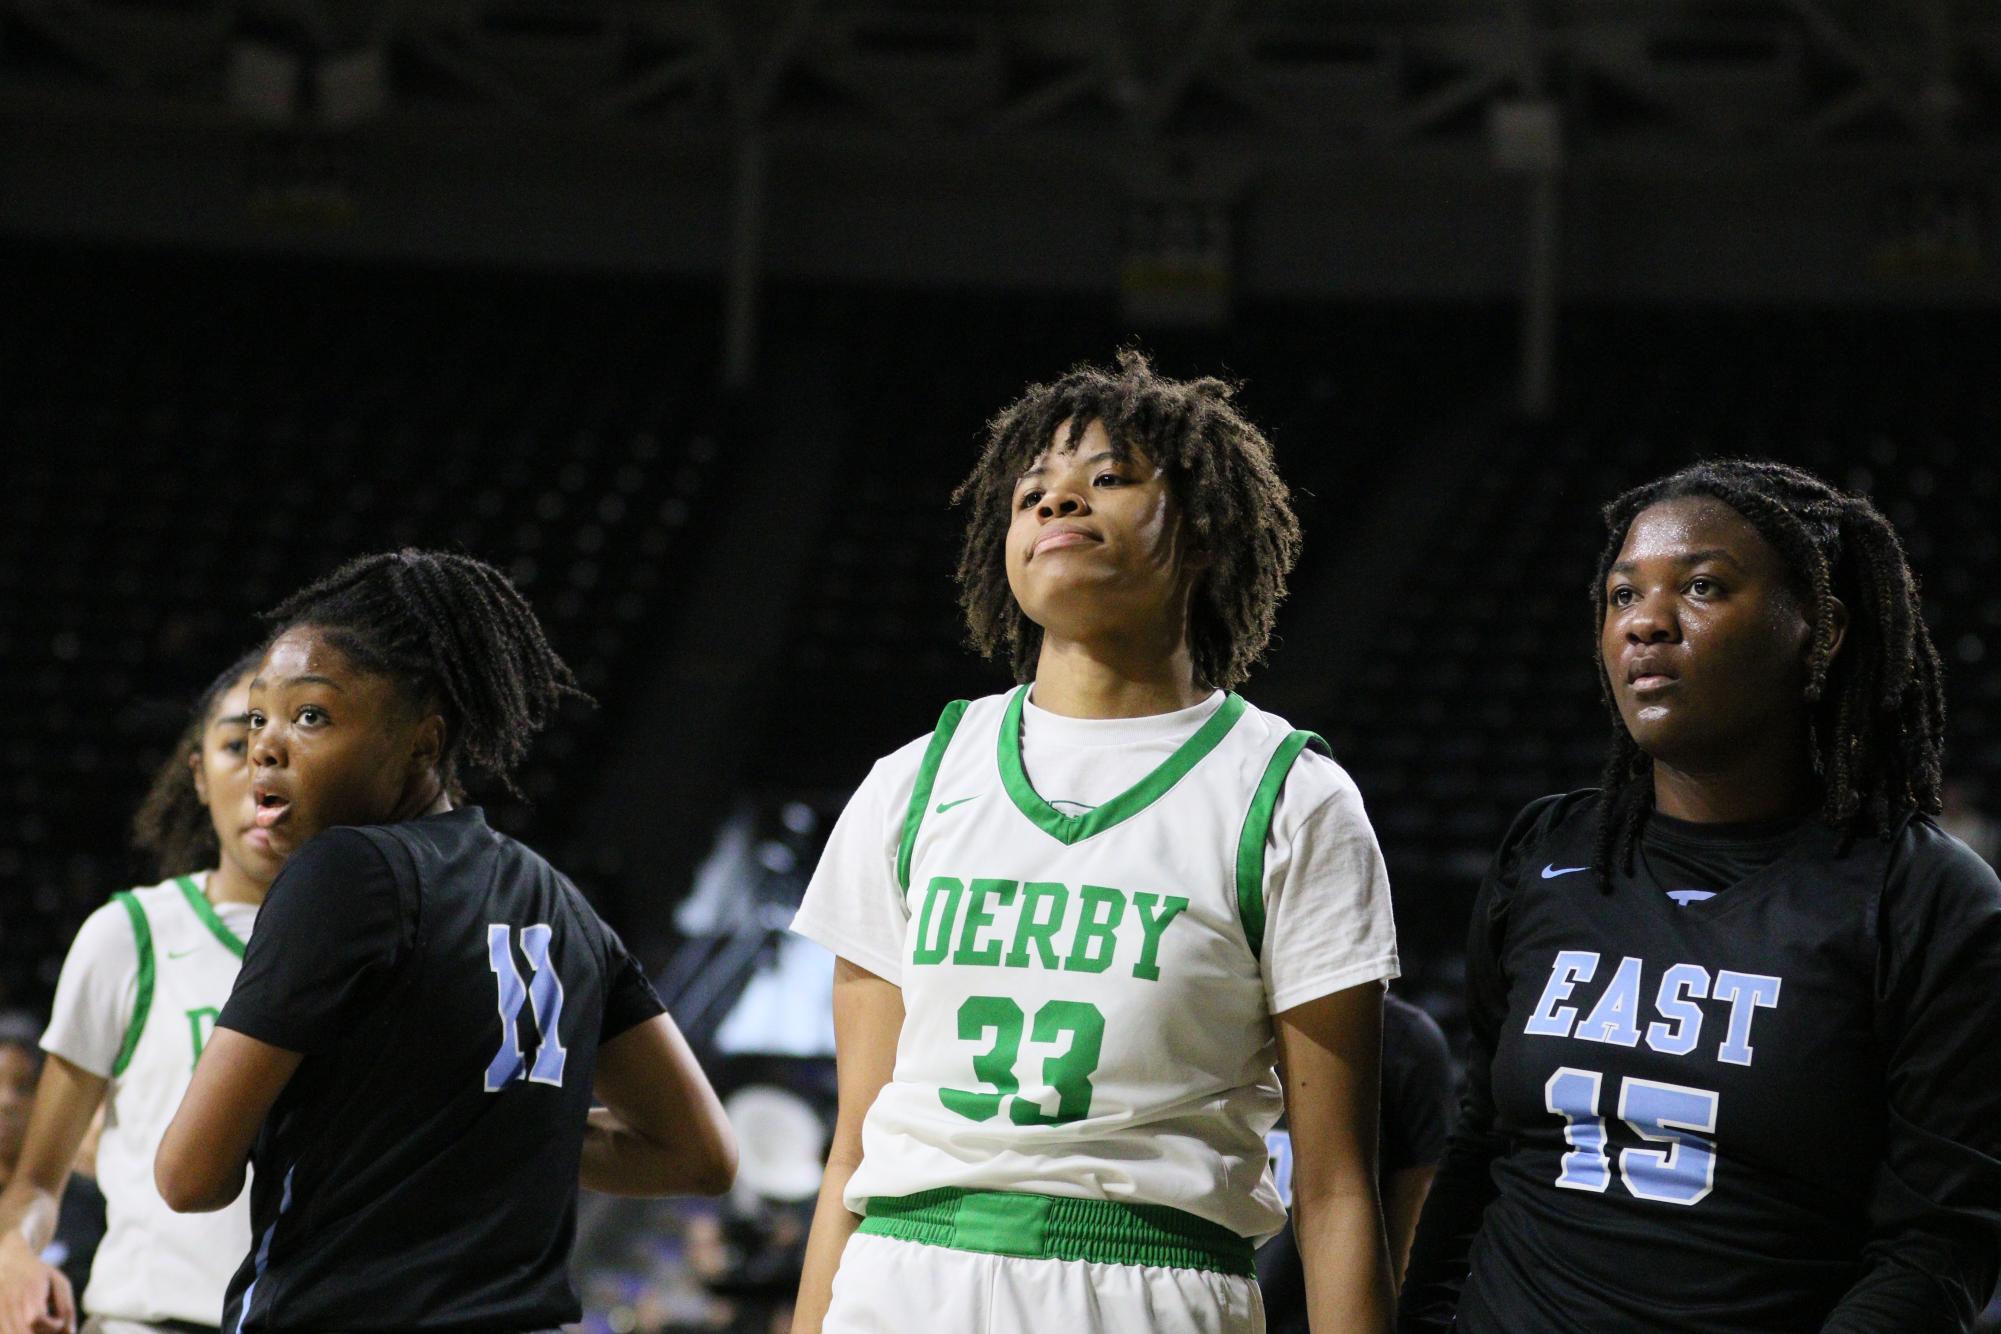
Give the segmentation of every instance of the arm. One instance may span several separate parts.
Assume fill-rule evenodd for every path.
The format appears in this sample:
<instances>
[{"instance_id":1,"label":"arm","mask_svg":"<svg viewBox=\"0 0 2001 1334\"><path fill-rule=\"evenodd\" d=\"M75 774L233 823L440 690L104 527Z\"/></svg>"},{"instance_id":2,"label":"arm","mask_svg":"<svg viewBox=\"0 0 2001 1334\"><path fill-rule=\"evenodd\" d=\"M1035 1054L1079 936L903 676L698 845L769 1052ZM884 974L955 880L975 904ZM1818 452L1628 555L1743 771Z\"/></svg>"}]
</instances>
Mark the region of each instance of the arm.
<instances>
[{"instance_id":1,"label":"arm","mask_svg":"<svg viewBox=\"0 0 2001 1334\"><path fill-rule=\"evenodd\" d=\"M1279 1063L1293 1143L1293 1222L1306 1277L1310 1329L1317 1331L1388 1331L1394 1307L1394 1293L1376 1176L1382 987L1372 980L1293 1007L1274 1017Z\"/></svg>"},{"instance_id":2,"label":"arm","mask_svg":"<svg viewBox=\"0 0 2001 1334\"><path fill-rule=\"evenodd\" d=\"M831 1300L833 1279L844 1247L861 1220L845 1206L842 1194L862 1158L862 1124L867 1111L892 1075L904 1013L901 988L846 960L837 957L833 993L838 1075L838 1116L807 1246L792 1327L794 1334L818 1334Z\"/></svg>"},{"instance_id":3,"label":"arm","mask_svg":"<svg viewBox=\"0 0 2001 1334\"><path fill-rule=\"evenodd\" d=\"M583 1188L630 1197L684 1194L718 1195L729 1189L735 1177L738 1153L735 1138L718 1098L672 1017L661 1013L617 1036L598 1050L594 1094L605 1106L591 1110L586 1126L579 1177Z\"/></svg>"},{"instance_id":4,"label":"arm","mask_svg":"<svg viewBox=\"0 0 2001 1334\"><path fill-rule=\"evenodd\" d=\"M175 1212L209 1212L223 1208L240 1195L252 1146L270 1110L308 1053L328 1050L381 995L415 932L414 871L399 875L364 830L339 826L317 835L294 853L268 892L228 999L155 1156L155 1183L163 1199Z\"/></svg>"},{"instance_id":5,"label":"arm","mask_svg":"<svg viewBox=\"0 0 2001 1334\"><path fill-rule=\"evenodd\" d=\"M1889 1115L1868 1209L1871 1235L1863 1249L1860 1274L1823 1326L1831 1334L1878 1334L1881 1330L1964 1329L1994 1289L2001 1252L2001 1042L2001 882L1968 851L1927 826L1914 826L1903 838L1917 846L1895 863L1883 898L1877 1046L1884 1054Z\"/></svg>"},{"instance_id":6,"label":"arm","mask_svg":"<svg viewBox=\"0 0 2001 1334\"><path fill-rule=\"evenodd\" d=\"M269 1111L300 1064L302 1055L219 1026L203 1051L188 1088L155 1156L155 1183L164 1201L176 1212L211 1212L227 1206L242 1192L251 1146Z\"/></svg>"},{"instance_id":7,"label":"arm","mask_svg":"<svg viewBox=\"0 0 2001 1334\"><path fill-rule=\"evenodd\" d=\"M1437 1169L1434 1165L1403 1168L1390 1174L1383 1195L1383 1205L1393 1268L1399 1284L1404 1277L1419 1216Z\"/></svg>"},{"instance_id":8,"label":"arm","mask_svg":"<svg viewBox=\"0 0 2001 1334\"><path fill-rule=\"evenodd\" d=\"M89 1132L109 1082L55 1055L48 1055L40 1078L23 1148L14 1173L0 1196L0 1334L27 1334L71 1328L75 1317L72 1295L62 1275L38 1258L56 1229L62 1194L80 1146Z\"/></svg>"}]
</instances>

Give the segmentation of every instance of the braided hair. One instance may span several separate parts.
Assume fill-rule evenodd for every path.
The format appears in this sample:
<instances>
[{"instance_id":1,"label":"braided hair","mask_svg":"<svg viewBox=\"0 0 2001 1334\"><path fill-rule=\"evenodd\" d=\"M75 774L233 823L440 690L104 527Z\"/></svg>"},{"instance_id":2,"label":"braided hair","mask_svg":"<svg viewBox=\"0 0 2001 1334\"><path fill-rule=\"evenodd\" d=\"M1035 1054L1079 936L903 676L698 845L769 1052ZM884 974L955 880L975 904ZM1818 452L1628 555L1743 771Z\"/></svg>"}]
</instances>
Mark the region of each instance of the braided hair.
<instances>
[{"instance_id":1,"label":"braided hair","mask_svg":"<svg viewBox=\"0 0 2001 1334\"><path fill-rule=\"evenodd\" d=\"M1822 790L1821 818L1843 833L1843 847L1868 830L1887 837L1902 814L1940 811L1944 722L1943 672L1923 618L1917 584L1895 529L1867 498L1840 491L1804 470L1765 460L1704 461L1622 494L1603 508L1607 534L1592 592L1595 621L1602 628L1606 611L1606 577L1637 514L1653 504L1686 497L1711 497L1741 514L1782 557L1813 633L1804 694L1808 712L1808 751ZM1602 878L1619 858L1628 871L1652 803L1652 762L1624 727L1601 662L1598 685L1614 727L1602 779L1603 792L1594 868ZM1849 625L1836 655L1835 599L1846 605Z\"/></svg>"},{"instance_id":2,"label":"braided hair","mask_svg":"<svg viewBox=\"0 0 2001 1334\"><path fill-rule=\"evenodd\" d=\"M1235 386L1213 376L1181 381L1161 376L1139 350L1126 349L1109 369L1082 363L1054 382L1033 385L991 421L979 461L951 498L969 510L956 577L971 644L992 661L1007 660L1017 681L1032 679L1042 645L1042 629L1023 614L1006 581L1005 539L1013 518L1012 496L1016 480L1049 446L1057 427L1067 420L1069 447L1073 449L1093 420L1102 424L1117 458L1139 453L1163 469L1195 542L1207 549L1210 561L1199 577L1191 609L1190 648L1196 677L1203 685L1228 689L1240 684L1265 651L1302 540L1288 489L1276 472L1269 443L1232 403Z\"/></svg>"},{"instance_id":3,"label":"braided hair","mask_svg":"<svg viewBox=\"0 0 2001 1334\"><path fill-rule=\"evenodd\" d=\"M135 849L150 859L157 877L162 880L214 866L221 853L209 809L199 796L190 760L202 750L205 732L230 687L257 666L262 653L254 651L244 655L213 679L197 698L186 725L154 775L133 820L132 839Z\"/></svg>"},{"instance_id":4,"label":"braided hair","mask_svg":"<svg viewBox=\"0 0 2001 1334\"><path fill-rule=\"evenodd\" d=\"M534 736L565 697L591 701L549 643L530 605L497 568L465 555L407 549L356 558L263 614L276 636L296 626L311 626L361 671L391 678L421 707L436 708L445 719L446 737L439 763L440 776L454 801L463 798L462 778L493 777L518 796L511 778Z\"/></svg>"}]
</instances>

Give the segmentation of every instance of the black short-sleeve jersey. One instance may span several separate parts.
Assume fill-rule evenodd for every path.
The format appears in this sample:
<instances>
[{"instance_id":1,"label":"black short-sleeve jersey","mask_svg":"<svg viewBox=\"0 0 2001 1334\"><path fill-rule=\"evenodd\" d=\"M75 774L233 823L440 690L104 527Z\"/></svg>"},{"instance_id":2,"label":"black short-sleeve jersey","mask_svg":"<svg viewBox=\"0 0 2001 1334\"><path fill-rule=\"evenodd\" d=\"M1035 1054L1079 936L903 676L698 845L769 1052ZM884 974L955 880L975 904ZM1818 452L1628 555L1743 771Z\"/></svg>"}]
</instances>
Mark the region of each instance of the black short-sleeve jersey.
<instances>
[{"instance_id":1,"label":"black short-sleeve jersey","mask_svg":"<svg viewBox=\"0 0 2001 1334\"><path fill-rule=\"evenodd\" d=\"M1379 1145L1379 1171L1385 1179L1405 1169L1434 1166L1443 1155L1453 1116L1455 1084L1449 1045L1437 1023L1421 1009L1391 994L1384 997L1381 1067L1381 1123Z\"/></svg>"},{"instance_id":2,"label":"black short-sleeve jersey","mask_svg":"<svg viewBox=\"0 0 2001 1334\"><path fill-rule=\"evenodd\" d=\"M1655 818L1631 873L1616 867L1607 884L1588 868L1598 816L1595 792L1543 800L1520 817L1481 889L1469 938L1469 1089L1420 1229L1403 1297L1403 1328L1550 1331L1948 1330L1962 1328L1995 1278L2001 1202L2001 884L1972 853L1922 818L1849 845L1817 818L1778 828L1706 827Z\"/></svg>"},{"instance_id":3,"label":"black short-sleeve jersey","mask_svg":"<svg viewBox=\"0 0 2001 1334\"><path fill-rule=\"evenodd\" d=\"M573 886L534 852L489 828L476 807L390 825L330 829L300 848L272 886L220 1025L305 1055L253 1146L252 1250L230 1284L223 1327L233 1330L527 1331L576 1319L580 1308L568 1276L582 1138L598 1045L663 1010L636 962Z\"/></svg>"}]
</instances>

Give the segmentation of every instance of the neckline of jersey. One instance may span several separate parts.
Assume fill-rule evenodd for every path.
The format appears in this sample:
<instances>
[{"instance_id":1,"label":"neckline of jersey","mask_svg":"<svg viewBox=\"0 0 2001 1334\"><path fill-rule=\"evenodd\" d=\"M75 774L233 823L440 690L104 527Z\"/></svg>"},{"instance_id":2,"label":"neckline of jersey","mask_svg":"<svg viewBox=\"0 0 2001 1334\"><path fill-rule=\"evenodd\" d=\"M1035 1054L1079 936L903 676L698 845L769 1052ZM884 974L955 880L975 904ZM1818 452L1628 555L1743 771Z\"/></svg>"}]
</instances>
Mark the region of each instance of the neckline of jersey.
<instances>
[{"instance_id":1,"label":"neckline of jersey","mask_svg":"<svg viewBox=\"0 0 2001 1334\"><path fill-rule=\"evenodd\" d=\"M1794 863L1803 856L1832 856L1838 835L1825 823L1808 817L1785 834L1770 841L1777 845L1775 854L1733 882L1713 889L1710 897L1677 904L1664 892L1649 892L1642 896L1657 910L1679 918L1718 918L1735 914L1749 904L1759 901L1775 886L1785 883L1777 871ZM1844 867L1853 860L1852 856L1838 859Z\"/></svg>"},{"instance_id":2,"label":"neckline of jersey","mask_svg":"<svg viewBox=\"0 0 2001 1334\"><path fill-rule=\"evenodd\" d=\"M245 944L225 923L190 875L176 876L176 882L192 910L213 935L240 960L245 956Z\"/></svg>"},{"instance_id":3,"label":"neckline of jersey","mask_svg":"<svg viewBox=\"0 0 2001 1334\"><path fill-rule=\"evenodd\" d=\"M1064 748L1087 749L1125 748L1146 745L1176 744L1199 729L1224 704L1228 693L1219 689L1210 692L1193 705L1163 713L1133 717L1089 718L1053 713L1034 702L1032 682L1023 700L1022 717L1023 734L1037 733L1037 747L1048 741Z\"/></svg>"},{"instance_id":4,"label":"neckline of jersey","mask_svg":"<svg viewBox=\"0 0 2001 1334\"><path fill-rule=\"evenodd\" d=\"M1801 816L1746 822L1700 822L1671 817L1656 811L1650 814L1642 833L1642 840L1694 848L1714 849L1723 848L1757 850L1782 847L1791 841L1813 817Z\"/></svg>"},{"instance_id":5,"label":"neckline of jersey","mask_svg":"<svg viewBox=\"0 0 2001 1334\"><path fill-rule=\"evenodd\" d=\"M1011 695L998 733L997 758L1003 785L1015 807L1034 824L1065 845L1074 844L1121 823L1148 807L1171 789L1221 742L1247 709L1246 701L1231 691L1209 719L1159 765L1119 795L1089 811L1073 816L1058 810L1041 797L1030 782L1021 757L1021 729L1023 708L1029 687L1022 684Z\"/></svg>"}]
</instances>

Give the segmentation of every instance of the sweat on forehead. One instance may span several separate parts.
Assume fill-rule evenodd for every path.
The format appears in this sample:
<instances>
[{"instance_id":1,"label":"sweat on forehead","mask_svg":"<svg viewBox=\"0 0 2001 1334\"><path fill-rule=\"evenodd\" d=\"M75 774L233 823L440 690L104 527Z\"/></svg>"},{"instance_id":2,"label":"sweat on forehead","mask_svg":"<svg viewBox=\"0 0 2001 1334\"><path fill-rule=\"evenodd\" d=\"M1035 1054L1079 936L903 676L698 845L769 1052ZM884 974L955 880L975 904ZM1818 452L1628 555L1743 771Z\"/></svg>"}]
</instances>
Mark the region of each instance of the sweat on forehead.
<instances>
[{"instance_id":1,"label":"sweat on forehead","mask_svg":"<svg viewBox=\"0 0 2001 1334\"><path fill-rule=\"evenodd\" d=\"M1752 550L1771 546L1753 523L1729 504L1708 495L1692 495L1656 501L1641 508L1629 521L1621 547L1630 555L1639 545L1655 548L1683 548L1693 545L1728 548L1741 562Z\"/></svg>"},{"instance_id":2,"label":"sweat on forehead","mask_svg":"<svg viewBox=\"0 0 2001 1334\"><path fill-rule=\"evenodd\" d=\"M1727 500L1706 491L1692 490L1644 501L1630 514L1607 572L1616 572L1641 560L1668 558L1692 565L1706 559L1721 560L1747 574L1756 573L1770 578L1786 590L1806 599L1811 595L1814 576L1780 535L1769 531Z\"/></svg>"}]
</instances>

